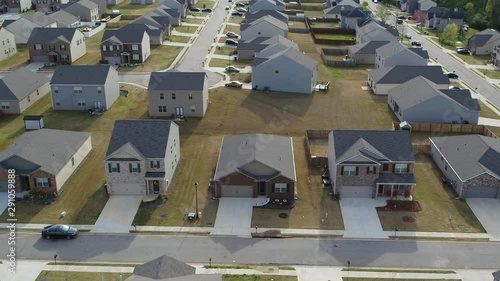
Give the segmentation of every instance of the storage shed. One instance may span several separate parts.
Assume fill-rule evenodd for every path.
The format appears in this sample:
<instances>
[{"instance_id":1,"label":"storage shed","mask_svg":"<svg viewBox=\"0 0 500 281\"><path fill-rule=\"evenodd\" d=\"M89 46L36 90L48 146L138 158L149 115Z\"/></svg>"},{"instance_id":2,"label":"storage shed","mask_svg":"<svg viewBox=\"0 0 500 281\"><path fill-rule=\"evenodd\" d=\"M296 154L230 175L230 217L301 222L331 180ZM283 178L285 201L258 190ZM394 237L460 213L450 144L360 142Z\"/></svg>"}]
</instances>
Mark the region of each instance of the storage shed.
<instances>
[{"instance_id":1,"label":"storage shed","mask_svg":"<svg viewBox=\"0 0 500 281\"><path fill-rule=\"evenodd\" d=\"M27 130L36 130L44 128L44 122L43 117L42 115L36 116L38 115L26 115L23 120L24 120L25 128Z\"/></svg>"}]
</instances>

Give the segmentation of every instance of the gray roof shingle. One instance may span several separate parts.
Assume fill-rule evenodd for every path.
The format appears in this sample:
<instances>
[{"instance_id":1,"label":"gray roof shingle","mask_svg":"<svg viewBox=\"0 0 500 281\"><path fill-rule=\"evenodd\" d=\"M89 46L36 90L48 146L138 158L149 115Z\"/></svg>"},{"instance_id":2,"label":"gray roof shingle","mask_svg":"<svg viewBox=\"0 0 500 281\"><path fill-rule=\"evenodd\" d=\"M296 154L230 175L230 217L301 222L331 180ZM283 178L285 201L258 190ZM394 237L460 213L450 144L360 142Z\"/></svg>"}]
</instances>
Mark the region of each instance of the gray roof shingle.
<instances>
[{"instance_id":1,"label":"gray roof shingle","mask_svg":"<svg viewBox=\"0 0 500 281\"><path fill-rule=\"evenodd\" d=\"M118 43L125 44L141 44L146 32L142 30L133 30L119 29L117 30L105 30L105 31L101 40L101 44L104 43L109 40L117 41Z\"/></svg>"},{"instance_id":2,"label":"gray roof shingle","mask_svg":"<svg viewBox=\"0 0 500 281\"><path fill-rule=\"evenodd\" d=\"M351 53L356 54L371 54L375 55L377 49L391 42L387 41L365 41L367 42L357 44L349 47Z\"/></svg>"},{"instance_id":3,"label":"gray roof shingle","mask_svg":"<svg viewBox=\"0 0 500 281\"><path fill-rule=\"evenodd\" d=\"M179 277L184 276L194 275L196 271L196 268L170 257L164 255L138 266L134 270L134 274L139 276L154 279L162 279Z\"/></svg>"},{"instance_id":4,"label":"gray roof shingle","mask_svg":"<svg viewBox=\"0 0 500 281\"><path fill-rule=\"evenodd\" d=\"M418 66L411 66L400 65L382 68L371 70L368 75L372 78L375 83L388 84L401 84L406 82L418 76L422 76L437 84L449 84L449 78L443 72L441 66L436 65Z\"/></svg>"},{"instance_id":5,"label":"gray roof shingle","mask_svg":"<svg viewBox=\"0 0 500 281\"><path fill-rule=\"evenodd\" d=\"M165 72L152 72L150 78L148 86L148 90L157 90L192 91L200 91L204 90L204 86L205 82L208 78L206 72L190 72L170 71Z\"/></svg>"},{"instance_id":6,"label":"gray roof shingle","mask_svg":"<svg viewBox=\"0 0 500 281\"><path fill-rule=\"evenodd\" d=\"M245 17L247 23L249 23L264 16L268 15L273 17L283 22L288 23L288 19L289 19L288 15L279 11L275 10L259 10L251 13L247 13Z\"/></svg>"},{"instance_id":7,"label":"gray roof shingle","mask_svg":"<svg viewBox=\"0 0 500 281\"><path fill-rule=\"evenodd\" d=\"M72 42L73 38L78 33L82 33L76 28L48 28L38 27L34 28L27 42L28 44L33 43L43 43L50 42L56 39L62 40L68 43Z\"/></svg>"},{"instance_id":8,"label":"gray roof shingle","mask_svg":"<svg viewBox=\"0 0 500 281\"><path fill-rule=\"evenodd\" d=\"M59 27L64 26L69 26L79 22L79 19L75 16L63 10L60 10L58 11L48 15L51 18L57 22L57 24Z\"/></svg>"},{"instance_id":9,"label":"gray roof shingle","mask_svg":"<svg viewBox=\"0 0 500 281\"><path fill-rule=\"evenodd\" d=\"M242 31L246 29L256 25L260 23L261 22L267 22L283 30L288 30L288 25L282 21L279 20L269 15L267 15L255 20L250 23L242 24L240 26L240 30Z\"/></svg>"},{"instance_id":10,"label":"gray roof shingle","mask_svg":"<svg viewBox=\"0 0 500 281\"><path fill-rule=\"evenodd\" d=\"M0 79L0 100L13 101L18 101L22 100L31 93L35 91L39 88L45 84L49 82L49 80L46 75L41 74L30 71L28 68L24 67L18 69L13 72L8 74L4 77Z\"/></svg>"},{"instance_id":11,"label":"gray roof shingle","mask_svg":"<svg viewBox=\"0 0 500 281\"><path fill-rule=\"evenodd\" d=\"M113 66L105 65L79 65L65 66L59 65L61 66L57 66L55 70L51 80L51 84L55 84L70 85L74 84L87 85L104 85L108 77L109 71L117 71L111 67Z\"/></svg>"},{"instance_id":12,"label":"gray roof shingle","mask_svg":"<svg viewBox=\"0 0 500 281\"><path fill-rule=\"evenodd\" d=\"M474 41L475 45L475 46L480 47L485 45L490 41L492 41L500 39L500 34L497 30L491 29L486 29L470 37L469 40L470 40Z\"/></svg>"}]
</instances>

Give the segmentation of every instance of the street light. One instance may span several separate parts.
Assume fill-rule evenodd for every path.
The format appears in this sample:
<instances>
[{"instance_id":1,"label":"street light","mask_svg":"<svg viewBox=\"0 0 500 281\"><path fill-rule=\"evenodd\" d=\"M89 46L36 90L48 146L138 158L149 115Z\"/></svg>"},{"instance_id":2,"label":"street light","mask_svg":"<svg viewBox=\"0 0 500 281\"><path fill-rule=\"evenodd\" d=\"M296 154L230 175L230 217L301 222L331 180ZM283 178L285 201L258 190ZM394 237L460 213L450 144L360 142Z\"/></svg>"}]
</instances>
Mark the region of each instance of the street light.
<instances>
[{"instance_id":1,"label":"street light","mask_svg":"<svg viewBox=\"0 0 500 281\"><path fill-rule=\"evenodd\" d=\"M198 196L197 194L198 184L199 183L195 182L195 188L196 190L195 195L196 209L195 218L198 219Z\"/></svg>"}]
</instances>

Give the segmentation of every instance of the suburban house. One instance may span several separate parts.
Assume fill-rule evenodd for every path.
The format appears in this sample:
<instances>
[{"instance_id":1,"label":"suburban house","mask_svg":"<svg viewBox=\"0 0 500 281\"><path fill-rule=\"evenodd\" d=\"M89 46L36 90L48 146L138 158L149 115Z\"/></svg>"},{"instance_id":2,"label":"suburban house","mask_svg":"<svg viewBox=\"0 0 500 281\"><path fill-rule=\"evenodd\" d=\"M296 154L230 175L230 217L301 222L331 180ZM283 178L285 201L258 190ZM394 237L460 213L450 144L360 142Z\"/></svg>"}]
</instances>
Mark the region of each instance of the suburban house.
<instances>
[{"instance_id":1,"label":"suburban house","mask_svg":"<svg viewBox=\"0 0 500 281\"><path fill-rule=\"evenodd\" d=\"M0 185L5 185L7 182L9 169L15 169L16 173L15 186L18 193L28 190L45 192L51 194L58 194L64 190L69 179L81 165L92 151L91 137L89 133L48 129L45 128L24 133L0 155Z\"/></svg>"},{"instance_id":2,"label":"suburban house","mask_svg":"<svg viewBox=\"0 0 500 281\"><path fill-rule=\"evenodd\" d=\"M364 10L363 9L358 7L351 10L345 10L341 11L341 14L340 27L346 29L351 29L355 30L358 26L358 22L367 19L369 16L369 12Z\"/></svg>"},{"instance_id":3,"label":"suburban house","mask_svg":"<svg viewBox=\"0 0 500 281\"><path fill-rule=\"evenodd\" d=\"M298 45L294 42L280 35L278 35L271 37L255 37L249 40L245 40L239 41L237 48L237 60L249 60L254 58L256 52L259 52L272 45L280 44L286 47L290 47L294 48L298 50Z\"/></svg>"},{"instance_id":4,"label":"suburban house","mask_svg":"<svg viewBox=\"0 0 500 281\"><path fill-rule=\"evenodd\" d=\"M46 12L50 12L59 11L62 7L63 5L68 3L68 0L32 0L32 4L34 4L36 12L37 11Z\"/></svg>"},{"instance_id":5,"label":"suburban house","mask_svg":"<svg viewBox=\"0 0 500 281\"><path fill-rule=\"evenodd\" d=\"M86 47L84 34L76 28L35 28L27 41L31 62L40 62L63 63L71 64L86 54Z\"/></svg>"},{"instance_id":6,"label":"suburban house","mask_svg":"<svg viewBox=\"0 0 500 281\"><path fill-rule=\"evenodd\" d=\"M335 130L329 133L328 144L328 170L332 185L333 193L339 195L341 199L346 198L374 198L385 196L395 199L406 199L411 200L415 192L416 181L413 173L415 162L411 140L409 131L405 130L390 131L350 130Z\"/></svg>"},{"instance_id":7,"label":"suburban house","mask_svg":"<svg viewBox=\"0 0 500 281\"><path fill-rule=\"evenodd\" d=\"M16 70L6 75L2 78L0 78L0 112L3 114L20 114L43 97L50 91L49 84L49 80L46 75L30 71L28 68L24 67Z\"/></svg>"},{"instance_id":8,"label":"suburban house","mask_svg":"<svg viewBox=\"0 0 500 281\"><path fill-rule=\"evenodd\" d=\"M418 11L418 4L419 0L407 0L402 2L401 9L404 12L408 12L406 13L413 14L417 9Z\"/></svg>"},{"instance_id":9,"label":"suburban house","mask_svg":"<svg viewBox=\"0 0 500 281\"><path fill-rule=\"evenodd\" d=\"M430 137L430 152L434 161L460 197L465 198L500 198L500 142L498 139L481 135L458 135L460 136Z\"/></svg>"},{"instance_id":10,"label":"suburban house","mask_svg":"<svg viewBox=\"0 0 500 281\"><path fill-rule=\"evenodd\" d=\"M156 0L131 0L131 4L146 5L152 4L155 3Z\"/></svg>"},{"instance_id":11,"label":"suburban house","mask_svg":"<svg viewBox=\"0 0 500 281\"><path fill-rule=\"evenodd\" d=\"M114 6L119 4L123 2L125 0L106 0L107 6Z\"/></svg>"},{"instance_id":12,"label":"suburban house","mask_svg":"<svg viewBox=\"0 0 500 281\"><path fill-rule=\"evenodd\" d=\"M494 51L493 56L493 63L496 67L500 67L500 45L499 45L495 47L493 53Z\"/></svg>"},{"instance_id":13,"label":"suburban house","mask_svg":"<svg viewBox=\"0 0 500 281\"><path fill-rule=\"evenodd\" d=\"M349 58L355 60L357 65L362 64L372 65L375 64L376 50L381 47L390 43L389 41L366 41L366 42L353 45L348 47L348 52Z\"/></svg>"},{"instance_id":14,"label":"suburban house","mask_svg":"<svg viewBox=\"0 0 500 281\"><path fill-rule=\"evenodd\" d=\"M148 87L149 103L149 115L153 117L179 116L192 117L204 117L208 104L208 78L205 72L182 72L174 70L165 72L152 72L150 78Z\"/></svg>"},{"instance_id":15,"label":"suburban house","mask_svg":"<svg viewBox=\"0 0 500 281\"><path fill-rule=\"evenodd\" d=\"M181 25L181 15L177 9L175 9L168 7L164 5L158 5L157 7L149 12L144 16L148 16L147 15L154 17L152 18L160 17L164 17L164 16L168 17L168 19L172 26L177 26ZM164 19L160 19L162 20L158 20L159 23L163 23Z\"/></svg>"},{"instance_id":16,"label":"suburban house","mask_svg":"<svg viewBox=\"0 0 500 281\"><path fill-rule=\"evenodd\" d=\"M271 16L287 24L288 24L289 19L288 15L282 12L274 10L258 10L258 11L250 13L251 12L246 13L245 17L246 23L250 23L265 16Z\"/></svg>"},{"instance_id":17,"label":"suburban house","mask_svg":"<svg viewBox=\"0 0 500 281\"><path fill-rule=\"evenodd\" d=\"M381 26L375 22L372 21L367 24L356 28L356 44L363 43L370 41L398 41L398 30L394 29L389 30Z\"/></svg>"},{"instance_id":18,"label":"suburban house","mask_svg":"<svg viewBox=\"0 0 500 281\"><path fill-rule=\"evenodd\" d=\"M251 23L240 24L241 35L241 39L246 40L251 39L257 37L272 37L276 35L280 35L287 38L288 32L288 25L285 23L271 16L265 16L261 18L251 22Z\"/></svg>"},{"instance_id":19,"label":"suburban house","mask_svg":"<svg viewBox=\"0 0 500 281\"><path fill-rule=\"evenodd\" d=\"M427 10L425 26L428 28L434 28L439 32L443 31L445 27L449 24L455 24L460 31L463 25L464 16L464 12L461 12L456 9L450 9L442 7L437 6L431 8Z\"/></svg>"},{"instance_id":20,"label":"suburban house","mask_svg":"<svg viewBox=\"0 0 500 281\"><path fill-rule=\"evenodd\" d=\"M468 48L470 52L474 55L489 55L494 52L494 48L500 44L500 34L497 30L491 29L486 29L472 36L468 40Z\"/></svg>"},{"instance_id":21,"label":"suburban house","mask_svg":"<svg viewBox=\"0 0 500 281\"><path fill-rule=\"evenodd\" d=\"M83 22L95 22L100 20L100 13L98 4L89 0L78 0L80 1L70 3L64 7L65 11L79 18Z\"/></svg>"},{"instance_id":22,"label":"suburban house","mask_svg":"<svg viewBox=\"0 0 500 281\"><path fill-rule=\"evenodd\" d=\"M173 180L178 163L181 159L180 150L179 127L173 121L159 120L116 120L114 126L104 162L106 171L107 192L111 195L153 195L166 194Z\"/></svg>"},{"instance_id":23,"label":"suburban house","mask_svg":"<svg viewBox=\"0 0 500 281\"><path fill-rule=\"evenodd\" d=\"M2 26L4 27L9 31L14 34L16 44L26 44L34 28L43 27L49 27L53 28L57 27L57 22L53 19L41 12L36 12L32 14L26 14L22 16L18 19L12 22L5 21Z\"/></svg>"},{"instance_id":24,"label":"suburban house","mask_svg":"<svg viewBox=\"0 0 500 281\"><path fill-rule=\"evenodd\" d=\"M274 10L282 12L286 11L285 2L281 0L251 0L249 1L248 12L252 13L261 10Z\"/></svg>"},{"instance_id":25,"label":"suburban house","mask_svg":"<svg viewBox=\"0 0 500 281\"><path fill-rule=\"evenodd\" d=\"M267 48L260 52L255 53L255 57L252 62L252 88L255 90L276 91L307 94L311 94L314 90L317 84L318 74L318 62L293 47L289 47L279 44Z\"/></svg>"},{"instance_id":26,"label":"suburban house","mask_svg":"<svg viewBox=\"0 0 500 281\"><path fill-rule=\"evenodd\" d=\"M161 3L168 7L175 9L179 12L180 16L184 18L187 16L188 7L188 3L184 0L165 0Z\"/></svg>"},{"instance_id":27,"label":"suburban house","mask_svg":"<svg viewBox=\"0 0 500 281\"><path fill-rule=\"evenodd\" d=\"M388 91L388 98L387 102L397 118L401 121L406 121L412 123L431 123L478 124L479 114L481 109L477 99L473 99L469 90L451 90L447 88L439 88L436 84L421 76L415 78L393 88Z\"/></svg>"},{"instance_id":28,"label":"suburban house","mask_svg":"<svg viewBox=\"0 0 500 281\"><path fill-rule=\"evenodd\" d=\"M32 5L32 4L31 0L14 0L8 1L10 0L4 0L1 5L3 13L21 13L26 12L31 9Z\"/></svg>"},{"instance_id":29,"label":"suburban house","mask_svg":"<svg viewBox=\"0 0 500 281\"><path fill-rule=\"evenodd\" d=\"M223 138L214 178L215 184L215 197L219 198L224 197L244 197L255 198L262 196L269 198L272 203L276 202L280 203L284 207L293 207L293 204L296 192L296 176L292 138L287 136L283 136L259 134L246 134L242 135L226 136Z\"/></svg>"},{"instance_id":30,"label":"suburban house","mask_svg":"<svg viewBox=\"0 0 500 281\"><path fill-rule=\"evenodd\" d=\"M157 46L162 45L165 39L169 34L169 28L158 28L158 27L146 24L136 23L132 23L130 24L125 25L119 29L122 30L135 30L142 31L146 32L149 36L151 46Z\"/></svg>"},{"instance_id":31,"label":"suburban house","mask_svg":"<svg viewBox=\"0 0 500 281\"><path fill-rule=\"evenodd\" d=\"M418 0L418 6L417 10L420 11L424 12L430 9L430 8L437 7L437 3L432 0Z\"/></svg>"},{"instance_id":32,"label":"suburban house","mask_svg":"<svg viewBox=\"0 0 500 281\"><path fill-rule=\"evenodd\" d=\"M323 18L336 19L340 19L341 17L341 13L345 11L349 11L352 10L358 6L347 5L341 4L342 5L333 6L323 10L324 14Z\"/></svg>"},{"instance_id":33,"label":"suburban house","mask_svg":"<svg viewBox=\"0 0 500 281\"><path fill-rule=\"evenodd\" d=\"M75 28L79 27L81 22L79 18L69 13L64 10L59 10L59 11L52 13L48 14L48 18L49 17L56 21L57 25L57 27L64 27Z\"/></svg>"},{"instance_id":34,"label":"suburban house","mask_svg":"<svg viewBox=\"0 0 500 281\"><path fill-rule=\"evenodd\" d=\"M369 71L368 76L368 84L372 90L376 95L388 95L388 91L393 88L419 76L422 76L436 84L439 89L447 89L449 84L449 79L447 75L443 73L441 66L437 65L417 66L399 65L401 66L396 66L380 68Z\"/></svg>"},{"instance_id":35,"label":"suburban house","mask_svg":"<svg viewBox=\"0 0 500 281\"><path fill-rule=\"evenodd\" d=\"M149 36L146 31L134 30L124 30L120 29L118 30L105 30L104 34L101 40L101 57L107 64L116 65L120 65L139 64L144 62L151 54Z\"/></svg>"},{"instance_id":36,"label":"suburban house","mask_svg":"<svg viewBox=\"0 0 500 281\"><path fill-rule=\"evenodd\" d=\"M384 45L376 50L375 68L380 68L393 66L400 65L427 65L429 57L427 52L421 48L408 48L403 44L397 41L392 42Z\"/></svg>"},{"instance_id":37,"label":"suburban house","mask_svg":"<svg viewBox=\"0 0 500 281\"><path fill-rule=\"evenodd\" d=\"M54 110L83 110L104 111L108 110L118 98L120 95L120 90L118 73L112 66L106 65L79 65L77 66L58 66L55 70L51 80L50 85L52 96L52 104Z\"/></svg>"},{"instance_id":38,"label":"suburban house","mask_svg":"<svg viewBox=\"0 0 500 281\"><path fill-rule=\"evenodd\" d=\"M0 51L0 61L5 59L17 53L17 49L14 34L13 34L5 28L4 27L0 27L0 36L1 40Z\"/></svg>"}]
</instances>

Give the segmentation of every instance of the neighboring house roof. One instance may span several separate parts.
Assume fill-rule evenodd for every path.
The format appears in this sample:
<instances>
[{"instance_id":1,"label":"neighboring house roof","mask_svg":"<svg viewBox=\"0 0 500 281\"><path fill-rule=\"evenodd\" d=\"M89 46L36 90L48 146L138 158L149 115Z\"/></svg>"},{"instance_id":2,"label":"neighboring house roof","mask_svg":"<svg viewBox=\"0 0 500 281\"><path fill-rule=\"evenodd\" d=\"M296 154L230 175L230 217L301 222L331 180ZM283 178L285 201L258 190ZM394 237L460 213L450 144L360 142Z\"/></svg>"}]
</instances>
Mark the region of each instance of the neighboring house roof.
<instances>
[{"instance_id":1,"label":"neighboring house roof","mask_svg":"<svg viewBox=\"0 0 500 281\"><path fill-rule=\"evenodd\" d=\"M347 5L341 4L343 5L339 5L331 7L330 7L324 10L324 14L341 14L342 10L343 11L353 10L355 7L351 5Z\"/></svg>"},{"instance_id":2,"label":"neighboring house roof","mask_svg":"<svg viewBox=\"0 0 500 281\"><path fill-rule=\"evenodd\" d=\"M415 78L408 81L389 90L389 95L396 101L400 108L407 109L426 101L439 96L443 97L455 105L463 107L468 110L473 111L479 111L480 107L477 99L473 99L469 90L457 90L439 89L438 85L421 76Z\"/></svg>"},{"instance_id":3,"label":"neighboring house roof","mask_svg":"<svg viewBox=\"0 0 500 281\"><path fill-rule=\"evenodd\" d=\"M288 30L288 25L282 21L279 20L269 15L265 15L267 16L264 16L251 22L252 23L242 24L240 26L240 30L243 31L250 27L255 26L262 22L266 22L271 24L283 30Z\"/></svg>"},{"instance_id":4,"label":"neighboring house roof","mask_svg":"<svg viewBox=\"0 0 500 281\"><path fill-rule=\"evenodd\" d=\"M46 43L51 42L57 39L68 43L72 42L73 39L76 34L81 33L77 28L48 28L38 27L34 28L27 42L28 44L33 43Z\"/></svg>"},{"instance_id":5,"label":"neighboring house roof","mask_svg":"<svg viewBox=\"0 0 500 281\"><path fill-rule=\"evenodd\" d=\"M54 19L57 23L58 27L66 27L74 24L79 22L81 20L75 16L63 10L58 11L48 15L50 18Z\"/></svg>"},{"instance_id":6,"label":"neighboring house roof","mask_svg":"<svg viewBox=\"0 0 500 281\"><path fill-rule=\"evenodd\" d=\"M491 29L486 29L470 37L469 40L474 40L475 46L477 47L481 47L487 44L487 43L495 41L500 39L500 34L497 30Z\"/></svg>"},{"instance_id":7,"label":"neighboring house roof","mask_svg":"<svg viewBox=\"0 0 500 281\"><path fill-rule=\"evenodd\" d=\"M57 66L51 79L51 84L64 85L104 85L108 77L109 72L114 70L112 66L106 65L61 65Z\"/></svg>"},{"instance_id":8,"label":"neighboring house roof","mask_svg":"<svg viewBox=\"0 0 500 281\"><path fill-rule=\"evenodd\" d=\"M333 138L333 148L328 148L333 150L336 163L356 163L370 161L378 162L383 161L415 162L409 130L389 131L353 130L335 130L330 133L329 138Z\"/></svg>"},{"instance_id":9,"label":"neighboring house roof","mask_svg":"<svg viewBox=\"0 0 500 281\"><path fill-rule=\"evenodd\" d=\"M172 121L162 120L116 120L114 126L106 155L107 157L126 145L131 145L146 158L164 158L169 137L170 127L173 123Z\"/></svg>"},{"instance_id":10,"label":"neighboring house roof","mask_svg":"<svg viewBox=\"0 0 500 281\"><path fill-rule=\"evenodd\" d=\"M428 51L422 48L409 48L407 49L413 52L421 57L425 59L429 59L429 56Z\"/></svg>"},{"instance_id":11,"label":"neighboring house roof","mask_svg":"<svg viewBox=\"0 0 500 281\"><path fill-rule=\"evenodd\" d=\"M360 1L358 0L340 0L336 1L336 4L339 5L350 5L354 7L358 7L360 5Z\"/></svg>"},{"instance_id":12,"label":"neighboring house roof","mask_svg":"<svg viewBox=\"0 0 500 281\"><path fill-rule=\"evenodd\" d=\"M46 13L43 12L37 12L30 14L26 14L21 17L22 18L32 22L39 26L43 27L47 26L56 22L55 20L44 14Z\"/></svg>"},{"instance_id":13,"label":"neighboring house roof","mask_svg":"<svg viewBox=\"0 0 500 281\"><path fill-rule=\"evenodd\" d=\"M171 17L169 16L157 16L159 15L153 16L149 14L148 14L143 16L142 16L131 22L131 24L144 24L153 26L165 30L166 27L170 27L171 23ZM141 29L136 29L139 30Z\"/></svg>"},{"instance_id":14,"label":"neighboring house roof","mask_svg":"<svg viewBox=\"0 0 500 281\"><path fill-rule=\"evenodd\" d=\"M361 40L363 42L375 40L377 41L384 40L391 40L389 41L397 40L398 33L397 29L389 30L381 26L374 21L367 22L368 23L357 28L356 33Z\"/></svg>"},{"instance_id":15,"label":"neighboring house roof","mask_svg":"<svg viewBox=\"0 0 500 281\"><path fill-rule=\"evenodd\" d=\"M30 71L28 68L24 67L16 70L8 74L4 77L0 79L0 100L9 101L20 101L22 100L42 86L49 82L49 78L45 75Z\"/></svg>"},{"instance_id":16,"label":"neighboring house roof","mask_svg":"<svg viewBox=\"0 0 500 281\"><path fill-rule=\"evenodd\" d=\"M0 156L0 165L8 168L27 169L23 172L30 173L40 169L53 175L57 175L80 148L85 141L89 138L90 134L85 132L78 132L48 129L41 129L33 131L26 132L5 150Z\"/></svg>"},{"instance_id":17,"label":"neighboring house roof","mask_svg":"<svg viewBox=\"0 0 500 281\"><path fill-rule=\"evenodd\" d=\"M2 27L6 27L12 23L16 21L17 20L4 20L1 24Z\"/></svg>"},{"instance_id":18,"label":"neighboring house roof","mask_svg":"<svg viewBox=\"0 0 500 281\"><path fill-rule=\"evenodd\" d=\"M357 44L349 47L351 53L356 54L375 54L377 49L391 42L387 41L368 41L366 42Z\"/></svg>"},{"instance_id":19,"label":"neighboring house roof","mask_svg":"<svg viewBox=\"0 0 500 281\"><path fill-rule=\"evenodd\" d=\"M237 171L245 172L239 169L252 162L259 162L277 171L283 176L292 180L296 180L295 168L292 139L288 137L274 135L256 134L243 134L245 135L225 136L223 139L217 166L215 173L215 180L218 180Z\"/></svg>"},{"instance_id":20,"label":"neighboring house roof","mask_svg":"<svg viewBox=\"0 0 500 281\"><path fill-rule=\"evenodd\" d=\"M418 76L422 76L437 84L449 84L449 78L443 72L441 66L436 65L418 66L414 66L399 65L395 66L387 67L376 69L369 71L369 75L375 83L390 84L401 84L414 78Z\"/></svg>"},{"instance_id":21,"label":"neighboring house roof","mask_svg":"<svg viewBox=\"0 0 500 281\"><path fill-rule=\"evenodd\" d=\"M174 9L165 5L160 4L160 5L146 14L147 15L153 15L151 16L158 15L165 15L174 18L179 18L180 16L179 10L178 9Z\"/></svg>"},{"instance_id":22,"label":"neighboring house roof","mask_svg":"<svg viewBox=\"0 0 500 281\"><path fill-rule=\"evenodd\" d=\"M499 179L500 179L500 142L498 139L479 135L457 135L459 136L435 137L431 137L430 139L452 168L459 177L463 181L473 178L482 174L487 173Z\"/></svg>"},{"instance_id":23,"label":"neighboring house roof","mask_svg":"<svg viewBox=\"0 0 500 281\"><path fill-rule=\"evenodd\" d=\"M82 9L92 10L96 8L98 8L98 4L89 0L80 0L78 1L69 3L62 8L67 9L72 6L74 6L71 8L75 8L79 9L84 8Z\"/></svg>"},{"instance_id":24,"label":"neighboring house roof","mask_svg":"<svg viewBox=\"0 0 500 281\"><path fill-rule=\"evenodd\" d=\"M288 22L289 16L286 14L276 10L259 10L251 13L247 13L245 17L247 21L247 23L249 23L262 17L268 15L273 17L279 20L284 22Z\"/></svg>"},{"instance_id":25,"label":"neighboring house roof","mask_svg":"<svg viewBox=\"0 0 500 281\"><path fill-rule=\"evenodd\" d=\"M184 91L203 91L204 89L205 82L208 78L206 72L181 72L174 70L176 71L158 72L152 72L150 78L148 86L148 90L161 90Z\"/></svg>"},{"instance_id":26,"label":"neighboring house roof","mask_svg":"<svg viewBox=\"0 0 500 281\"><path fill-rule=\"evenodd\" d=\"M368 17L368 12L365 11L361 8L353 8L355 9L341 11L341 15L350 18L363 18Z\"/></svg>"},{"instance_id":27,"label":"neighboring house roof","mask_svg":"<svg viewBox=\"0 0 500 281\"><path fill-rule=\"evenodd\" d=\"M394 41L390 43L385 45L376 50L377 54L381 56L382 59L384 59L392 56L398 53L403 52L412 52L421 57L425 59L429 58L427 51L426 51L421 48L407 48L405 45L398 41Z\"/></svg>"},{"instance_id":28,"label":"neighboring house roof","mask_svg":"<svg viewBox=\"0 0 500 281\"><path fill-rule=\"evenodd\" d=\"M119 29L117 30L105 30L105 31L101 40L101 44L105 43L105 42L110 40L117 43L126 44L141 44L146 33L145 31L141 30L133 30Z\"/></svg>"},{"instance_id":29,"label":"neighboring house roof","mask_svg":"<svg viewBox=\"0 0 500 281\"><path fill-rule=\"evenodd\" d=\"M290 47L298 49L298 45L294 42L280 35L276 35L272 37L256 37L249 40L239 41L237 49L240 50L252 50L258 52L262 51L266 48L274 45L279 44L285 47Z\"/></svg>"},{"instance_id":30,"label":"neighboring house roof","mask_svg":"<svg viewBox=\"0 0 500 281\"><path fill-rule=\"evenodd\" d=\"M464 17L464 12L458 11L458 9L454 8L456 9L450 9L438 10L435 15L439 18L459 19L463 19Z\"/></svg>"},{"instance_id":31,"label":"neighboring house roof","mask_svg":"<svg viewBox=\"0 0 500 281\"><path fill-rule=\"evenodd\" d=\"M265 62L269 62L276 58L281 56L285 56L294 61L298 64L310 70L316 69L318 65L318 62L301 52L297 49L292 47L288 47L284 46L283 48L276 48L276 52L270 51L268 55L265 49L260 52L255 54L255 58L252 63L252 67L255 67Z\"/></svg>"}]
</instances>

